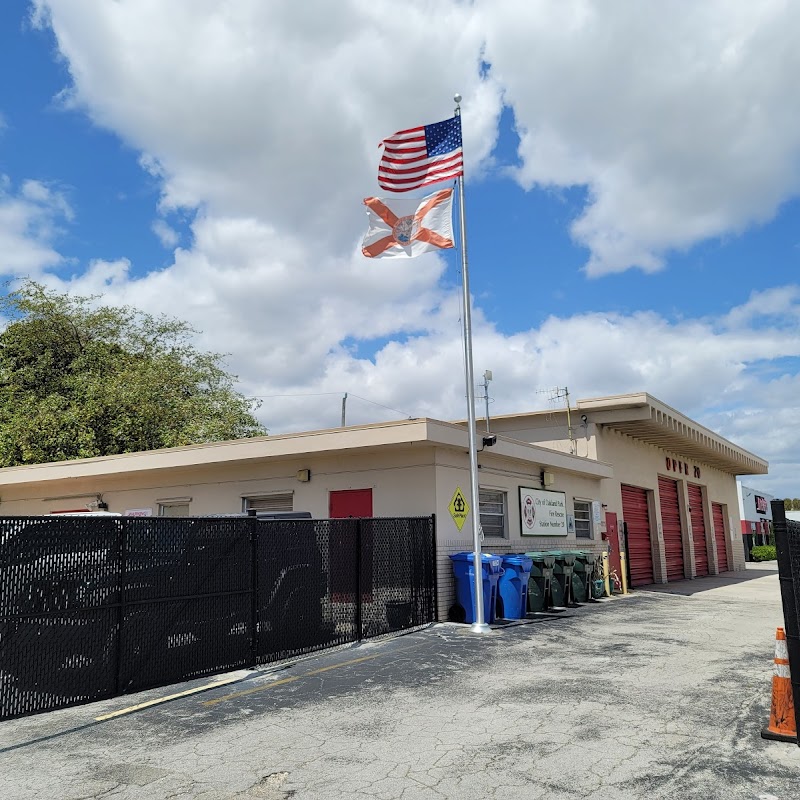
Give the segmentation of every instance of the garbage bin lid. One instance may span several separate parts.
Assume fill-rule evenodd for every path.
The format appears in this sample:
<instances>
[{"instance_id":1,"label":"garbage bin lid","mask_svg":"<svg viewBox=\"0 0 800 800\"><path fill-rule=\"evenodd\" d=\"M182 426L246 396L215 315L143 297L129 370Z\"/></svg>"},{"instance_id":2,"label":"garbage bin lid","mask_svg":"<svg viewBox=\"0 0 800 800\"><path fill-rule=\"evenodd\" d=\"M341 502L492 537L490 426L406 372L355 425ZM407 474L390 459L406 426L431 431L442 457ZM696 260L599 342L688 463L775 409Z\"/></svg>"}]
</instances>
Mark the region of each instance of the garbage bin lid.
<instances>
[{"instance_id":1,"label":"garbage bin lid","mask_svg":"<svg viewBox=\"0 0 800 800\"><path fill-rule=\"evenodd\" d=\"M524 554L502 554L502 562L525 567L528 571L532 565L532 558Z\"/></svg>"},{"instance_id":2,"label":"garbage bin lid","mask_svg":"<svg viewBox=\"0 0 800 800\"><path fill-rule=\"evenodd\" d=\"M501 557L493 554L485 553L481 553L481 560L483 564L488 564L498 569L500 568L501 562ZM470 563L474 563L474 553L470 551L451 554L450 558L455 561L465 561Z\"/></svg>"}]
</instances>

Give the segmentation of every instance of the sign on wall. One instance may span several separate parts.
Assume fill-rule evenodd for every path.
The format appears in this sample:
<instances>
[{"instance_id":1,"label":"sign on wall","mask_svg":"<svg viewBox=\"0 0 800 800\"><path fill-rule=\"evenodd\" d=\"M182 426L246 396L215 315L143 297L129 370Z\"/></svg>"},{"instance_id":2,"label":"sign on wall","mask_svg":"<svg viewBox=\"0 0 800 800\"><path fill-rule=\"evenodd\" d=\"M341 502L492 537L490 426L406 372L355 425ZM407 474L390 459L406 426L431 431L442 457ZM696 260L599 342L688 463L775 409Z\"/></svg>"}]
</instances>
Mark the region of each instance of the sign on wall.
<instances>
[{"instance_id":1,"label":"sign on wall","mask_svg":"<svg viewBox=\"0 0 800 800\"><path fill-rule=\"evenodd\" d=\"M461 489L458 486L448 507L451 515L459 531L461 531L467 518L470 509Z\"/></svg>"},{"instance_id":2,"label":"sign on wall","mask_svg":"<svg viewBox=\"0 0 800 800\"><path fill-rule=\"evenodd\" d=\"M566 494L562 492L534 489L526 487L519 487L520 507L521 535L526 536L568 536L568 525L566 505Z\"/></svg>"},{"instance_id":3,"label":"sign on wall","mask_svg":"<svg viewBox=\"0 0 800 800\"><path fill-rule=\"evenodd\" d=\"M766 497L758 495L755 495L754 499L757 513L763 514L767 514L768 510L768 502Z\"/></svg>"}]
</instances>

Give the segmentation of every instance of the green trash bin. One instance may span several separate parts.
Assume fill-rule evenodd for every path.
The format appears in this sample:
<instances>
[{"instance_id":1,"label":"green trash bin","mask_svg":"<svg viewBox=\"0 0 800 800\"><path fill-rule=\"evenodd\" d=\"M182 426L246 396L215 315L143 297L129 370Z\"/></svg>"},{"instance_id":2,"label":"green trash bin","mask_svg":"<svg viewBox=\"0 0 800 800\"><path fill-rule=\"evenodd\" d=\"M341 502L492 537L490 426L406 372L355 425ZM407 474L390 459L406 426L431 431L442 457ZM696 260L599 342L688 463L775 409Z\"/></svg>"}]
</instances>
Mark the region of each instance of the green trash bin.
<instances>
[{"instance_id":1,"label":"green trash bin","mask_svg":"<svg viewBox=\"0 0 800 800\"><path fill-rule=\"evenodd\" d=\"M553 607L566 607L575 605L572 586L573 571L575 560L575 553L571 551L550 551L551 555L555 556L552 585Z\"/></svg>"},{"instance_id":2,"label":"green trash bin","mask_svg":"<svg viewBox=\"0 0 800 800\"><path fill-rule=\"evenodd\" d=\"M590 598L590 588L589 583L593 567L594 557L590 552L580 550L570 551L575 555L575 559L573 567L572 584L573 596L575 602L580 604L588 602Z\"/></svg>"},{"instance_id":3,"label":"green trash bin","mask_svg":"<svg viewBox=\"0 0 800 800\"><path fill-rule=\"evenodd\" d=\"M523 554L533 560L528 585L528 612L546 611L552 604L552 595L551 591L553 571L555 559L550 553L535 551Z\"/></svg>"}]
</instances>

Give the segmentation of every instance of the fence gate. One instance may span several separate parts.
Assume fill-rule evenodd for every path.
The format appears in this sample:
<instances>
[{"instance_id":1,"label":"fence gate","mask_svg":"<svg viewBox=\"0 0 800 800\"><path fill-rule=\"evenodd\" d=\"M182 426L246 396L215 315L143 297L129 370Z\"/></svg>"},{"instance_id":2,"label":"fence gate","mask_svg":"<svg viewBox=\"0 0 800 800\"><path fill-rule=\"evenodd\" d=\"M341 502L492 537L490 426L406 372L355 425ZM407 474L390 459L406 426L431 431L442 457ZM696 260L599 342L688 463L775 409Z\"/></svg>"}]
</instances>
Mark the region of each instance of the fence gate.
<instances>
[{"instance_id":1,"label":"fence gate","mask_svg":"<svg viewBox=\"0 0 800 800\"><path fill-rule=\"evenodd\" d=\"M427 623L435 619L434 517L321 520L260 520L254 517L233 516L198 518L48 517L0 518L0 719L27 715L276 660Z\"/></svg>"}]
</instances>

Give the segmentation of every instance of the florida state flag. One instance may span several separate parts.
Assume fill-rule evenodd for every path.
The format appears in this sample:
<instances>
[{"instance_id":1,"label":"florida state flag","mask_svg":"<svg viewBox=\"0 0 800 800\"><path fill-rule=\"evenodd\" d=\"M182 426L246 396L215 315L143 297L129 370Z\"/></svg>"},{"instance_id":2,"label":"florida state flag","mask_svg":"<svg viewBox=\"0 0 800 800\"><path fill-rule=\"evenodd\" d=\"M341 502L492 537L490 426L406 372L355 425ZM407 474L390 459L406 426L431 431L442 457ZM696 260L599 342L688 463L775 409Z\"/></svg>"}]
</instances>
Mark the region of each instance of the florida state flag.
<instances>
[{"instance_id":1,"label":"florida state flag","mask_svg":"<svg viewBox=\"0 0 800 800\"><path fill-rule=\"evenodd\" d=\"M454 247L452 228L452 189L446 189L420 199L402 198L382 198L372 197L364 199L369 219L369 229L363 241L362 251L364 256L374 258L401 258L414 257L427 252Z\"/></svg>"}]
</instances>

